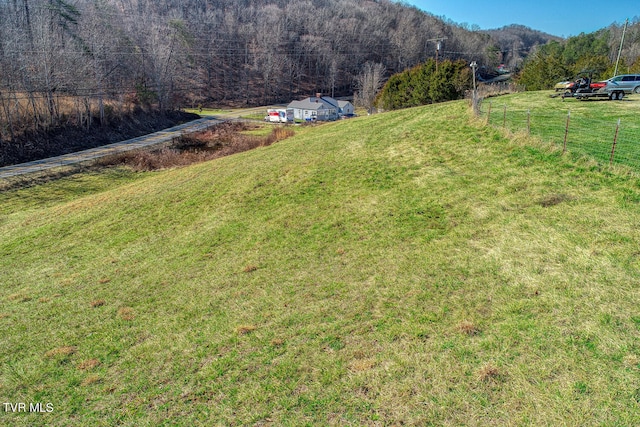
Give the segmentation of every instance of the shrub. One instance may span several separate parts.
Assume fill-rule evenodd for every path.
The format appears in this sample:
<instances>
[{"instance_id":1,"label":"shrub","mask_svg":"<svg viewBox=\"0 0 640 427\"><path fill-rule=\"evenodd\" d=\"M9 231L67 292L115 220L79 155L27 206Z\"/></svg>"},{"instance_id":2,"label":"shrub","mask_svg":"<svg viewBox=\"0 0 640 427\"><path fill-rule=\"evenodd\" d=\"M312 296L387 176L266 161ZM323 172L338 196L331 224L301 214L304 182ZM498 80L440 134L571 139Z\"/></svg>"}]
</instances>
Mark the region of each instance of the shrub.
<instances>
[{"instance_id":1,"label":"shrub","mask_svg":"<svg viewBox=\"0 0 640 427\"><path fill-rule=\"evenodd\" d=\"M453 62L448 60L442 61L436 65L435 60L430 60L424 63L404 72L396 74L389 79L378 96L378 103L382 108L392 110L464 98L465 91L471 87L472 78L471 71L466 62L461 60Z\"/></svg>"}]
</instances>

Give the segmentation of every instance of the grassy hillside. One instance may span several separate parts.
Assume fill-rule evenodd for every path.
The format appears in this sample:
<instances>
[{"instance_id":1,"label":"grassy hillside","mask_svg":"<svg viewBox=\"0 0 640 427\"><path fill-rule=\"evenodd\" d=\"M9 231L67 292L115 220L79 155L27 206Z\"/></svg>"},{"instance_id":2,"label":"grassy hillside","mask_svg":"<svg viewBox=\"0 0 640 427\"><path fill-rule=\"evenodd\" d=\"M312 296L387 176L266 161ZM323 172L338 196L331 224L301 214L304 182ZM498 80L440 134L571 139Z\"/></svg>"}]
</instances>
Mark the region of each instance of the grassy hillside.
<instances>
[{"instance_id":1,"label":"grassy hillside","mask_svg":"<svg viewBox=\"0 0 640 427\"><path fill-rule=\"evenodd\" d=\"M494 126L503 127L516 132L529 132L545 141L562 149L566 138L567 151L575 155L585 155L602 165L613 165L629 168L637 173L640 169L640 150L637 145L640 135L640 123L637 118L640 111L640 97L636 95L626 96L623 101L609 101L605 98L596 98L589 100L581 100L570 98L564 100L559 97L559 93L551 91L537 91L511 94L485 100L482 106L483 118ZM612 146L615 139L616 143L613 159L611 158Z\"/></svg>"},{"instance_id":2,"label":"grassy hillside","mask_svg":"<svg viewBox=\"0 0 640 427\"><path fill-rule=\"evenodd\" d=\"M640 421L640 230L640 181L606 174L586 164L574 164L552 152L505 139L498 132L471 121L464 103L450 103L345 121L299 131L296 136L272 146L191 167L147 174L113 171L0 194L0 401L52 404L52 413L12 414L0 407L0 423L13 425L579 425L638 425Z\"/></svg>"}]
</instances>

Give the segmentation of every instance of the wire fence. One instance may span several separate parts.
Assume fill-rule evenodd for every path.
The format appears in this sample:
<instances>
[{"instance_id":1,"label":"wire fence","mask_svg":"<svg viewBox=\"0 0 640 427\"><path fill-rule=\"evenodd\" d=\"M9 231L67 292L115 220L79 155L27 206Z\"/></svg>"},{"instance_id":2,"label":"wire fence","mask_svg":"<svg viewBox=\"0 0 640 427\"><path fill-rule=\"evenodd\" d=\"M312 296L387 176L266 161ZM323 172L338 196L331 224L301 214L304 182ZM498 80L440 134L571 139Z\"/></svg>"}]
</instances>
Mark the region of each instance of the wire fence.
<instances>
[{"instance_id":1,"label":"wire fence","mask_svg":"<svg viewBox=\"0 0 640 427\"><path fill-rule=\"evenodd\" d=\"M598 117L596 113L585 111L553 111L541 109L520 109L495 101L483 100L476 110L478 114L488 125L514 132L524 132L529 135L534 136L562 150L563 153L569 152L573 154L588 156L600 165L613 166L624 166L636 173L640 173L640 120L624 115L617 119Z\"/></svg>"}]
</instances>

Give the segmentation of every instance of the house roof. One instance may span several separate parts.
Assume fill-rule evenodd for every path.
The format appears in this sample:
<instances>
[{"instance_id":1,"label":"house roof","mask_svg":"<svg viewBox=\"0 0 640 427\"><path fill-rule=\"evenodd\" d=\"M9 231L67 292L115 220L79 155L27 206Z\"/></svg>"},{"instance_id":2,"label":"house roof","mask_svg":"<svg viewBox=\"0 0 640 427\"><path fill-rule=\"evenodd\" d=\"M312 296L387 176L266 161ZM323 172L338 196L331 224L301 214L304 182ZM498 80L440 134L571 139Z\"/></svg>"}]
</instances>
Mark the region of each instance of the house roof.
<instances>
[{"instance_id":1,"label":"house roof","mask_svg":"<svg viewBox=\"0 0 640 427\"><path fill-rule=\"evenodd\" d=\"M348 105L351 104L349 101L338 100L337 103L338 101L338 106L341 108L343 108Z\"/></svg>"},{"instance_id":2,"label":"house roof","mask_svg":"<svg viewBox=\"0 0 640 427\"><path fill-rule=\"evenodd\" d=\"M287 106L290 108L294 108L310 110L316 110L321 109L320 105L321 106L326 109L336 109L340 108L340 102L330 97L319 97L321 98L315 97L310 97L300 101L293 101Z\"/></svg>"},{"instance_id":3,"label":"house roof","mask_svg":"<svg viewBox=\"0 0 640 427\"><path fill-rule=\"evenodd\" d=\"M311 102L314 102L319 101L324 103L330 108L338 108L338 101L331 97L325 96L321 96L320 98L316 97L312 97L308 98Z\"/></svg>"},{"instance_id":4,"label":"house roof","mask_svg":"<svg viewBox=\"0 0 640 427\"><path fill-rule=\"evenodd\" d=\"M292 101L288 106L289 108L293 108L309 110L314 110L325 109L328 107L324 103L320 102L313 102L308 98L301 101Z\"/></svg>"}]
</instances>

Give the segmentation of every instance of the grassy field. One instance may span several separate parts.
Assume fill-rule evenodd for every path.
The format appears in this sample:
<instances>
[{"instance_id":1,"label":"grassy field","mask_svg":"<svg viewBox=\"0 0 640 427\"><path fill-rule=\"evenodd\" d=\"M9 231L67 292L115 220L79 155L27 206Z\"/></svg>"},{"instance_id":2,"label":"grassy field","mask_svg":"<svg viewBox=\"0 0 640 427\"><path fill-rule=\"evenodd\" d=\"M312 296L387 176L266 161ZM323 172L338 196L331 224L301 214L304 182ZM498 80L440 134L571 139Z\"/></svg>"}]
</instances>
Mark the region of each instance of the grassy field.
<instances>
[{"instance_id":1,"label":"grassy field","mask_svg":"<svg viewBox=\"0 0 640 427\"><path fill-rule=\"evenodd\" d=\"M640 113L640 95L631 95L620 101L610 101L602 98L586 100L551 98L558 93L549 91L518 93L485 100L482 107L484 119L497 127L503 127L515 132L526 132L560 148L564 149L566 135L566 150L579 157L585 155L602 165L612 164L628 168L636 172L640 171L640 152L637 142L640 138L640 122L636 119ZM613 160L611 156L614 139L616 143Z\"/></svg>"},{"instance_id":2,"label":"grassy field","mask_svg":"<svg viewBox=\"0 0 640 427\"><path fill-rule=\"evenodd\" d=\"M140 174L121 169L70 177L36 187L0 192L0 401L10 403L42 404L46 413L14 413L0 406L1 425L93 426L222 425L466 425L631 426L640 424L640 181L572 159L520 135L507 139L497 130L471 118L466 104L457 102L366 117L298 130L296 136L268 147L185 168Z\"/></svg>"},{"instance_id":3,"label":"grassy field","mask_svg":"<svg viewBox=\"0 0 640 427\"><path fill-rule=\"evenodd\" d=\"M256 107L248 108L226 109L195 108L184 108L185 112L197 114L203 117L210 116L215 116L223 118L241 118L253 120L263 121L268 108L279 108L281 107Z\"/></svg>"}]
</instances>

